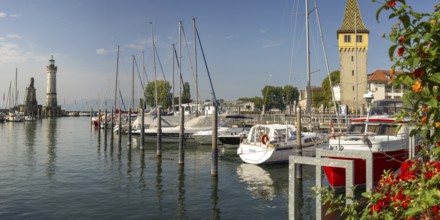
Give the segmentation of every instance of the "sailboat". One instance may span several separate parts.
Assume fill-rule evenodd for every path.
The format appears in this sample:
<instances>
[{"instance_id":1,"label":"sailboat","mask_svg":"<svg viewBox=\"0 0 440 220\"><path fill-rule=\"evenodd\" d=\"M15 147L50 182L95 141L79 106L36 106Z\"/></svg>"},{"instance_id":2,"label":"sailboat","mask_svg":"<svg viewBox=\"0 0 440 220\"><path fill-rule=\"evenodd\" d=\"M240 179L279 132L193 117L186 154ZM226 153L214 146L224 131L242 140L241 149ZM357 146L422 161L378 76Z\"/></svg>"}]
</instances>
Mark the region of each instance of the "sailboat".
<instances>
[{"instance_id":1,"label":"sailboat","mask_svg":"<svg viewBox=\"0 0 440 220\"><path fill-rule=\"evenodd\" d=\"M20 122L24 121L24 117L17 111L18 93L17 84L18 68L16 68L15 79L15 88L12 94L12 92L8 95L9 100L8 102L10 106L9 111L5 118L5 121L10 122Z\"/></svg>"},{"instance_id":2,"label":"sailboat","mask_svg":"<svg viewBox=\"0 0 440 220\"><path fill-rule=\"evenodd\" d=\"M301 149L309 154L313 155L316 146L324 142L326 138L325 134L320 134L312 132L301 132L301 137L297 137L296 130L302 128L296 128L295 126L286 124L260 124L252 127L249 132L247 138L242 141L237 149L237 153L244 162L254 164L263 164L288 162L289 156L297 154L296 152L300 149L300 147L297 143L297 138L301 139ZM306 90L307 94L306 113L311 113L310 69L309 28L309 16L308 1L306 0L306 53L308 81Z\"/></svg>"}]
</instances>

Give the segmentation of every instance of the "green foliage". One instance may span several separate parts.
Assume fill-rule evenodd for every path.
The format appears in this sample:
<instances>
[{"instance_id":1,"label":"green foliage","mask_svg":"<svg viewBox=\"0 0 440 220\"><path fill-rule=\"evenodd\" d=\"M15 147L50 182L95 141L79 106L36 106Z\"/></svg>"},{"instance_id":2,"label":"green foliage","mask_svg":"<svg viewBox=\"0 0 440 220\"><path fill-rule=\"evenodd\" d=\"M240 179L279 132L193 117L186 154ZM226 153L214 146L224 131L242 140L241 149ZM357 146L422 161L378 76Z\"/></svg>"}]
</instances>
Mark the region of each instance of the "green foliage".
<instances>
[{"instance_id":1,"label":"green foliage","mask_svg":"<svg viewBox=\"0 0 440 220\"><path fill-rule=\"evenodd\" d=\"M406 91L402 99L405 104L412 107L411 112L403 111L399 114L398 120L409 117L412 119L410 123L415 127L410 131L411 136L420 135L428 139L420 145L423 153L420 159L407 160L401 164L400 172L396 175L386 171L372 192L363 194L368 203L357 216L361 219L440 219L440 213L440 106L439 102L440 98L439 84L440 80L440 26L439 22L440 14L440 4L436 4L432 13L420 13L413 10L411 6L407 4L405 0L386 0L379 9L376 15L377 20L381 13L389 12L389 19L397 19L396 23L391 29L390 34L384 34L384 38L390 40L393 44L389 49L389 57L394 63L392 67L393 71L401 71L394 82L394 86L404 85L412 89ZM329 202L334 210L343 210L347 208L331 195L320 191L324 201Z\"/></svg>"},{"instance_id":2,"label":"green foliage","mask_svg":"<svg viewBox=\"0 0 440 220\"><path fill-rule=\"evenodd\" d=\"M263 99L260 97L247 98L243 97L244 98L239 98L238 101L247 102L253 102L255 106L255 108L260 109L262 109L263 103Z\"/></svg>"},{"instance_id":3,"label":"green foliage","mask_svg":"<svg viewBox=\"0 0 440 220\"><path fill-rule=\"evenodd\" d=\"M282 87L266 86L265 86L262 91L263 99L264 104L266 108L266 110L273 109L277 109L284 110L286 105L284 102L284 91Z\"/></svg>"},{"instance_id":4,"label":"green foliage","mask_svg":"<svg viewBox=\"0 0 440 220\"><path fill-rule=\"evenodd\" d=\"M322 82L322 93L318 95L322 96L322 104L323 104L328 107L331 106L332 106L332 89L330 85L330 81L328 75ZM339 84L340 80L340 72L341 71L337 70L330 73L330 77L332 84L332 86Z\"/></svg>"},{"instance_id":5,"label":"green foliage","mask_svg":"<svg viewBox=\"0 0 440 220\"><path fill-rule=\"evenodd\" d=\"M289 86L291 85L287 85L283 87L284 93L284 101L286 105L290 105L294 103L297 104L299 101L299 92L297 88L295 87Z\"/></svg>"},{"instance_id":6,"label":"green foliage","mask_svg":"<svg viewBox=\"0 0 440 220\"><path fill-rule=\"evenodd\" d=\"M192 101L191 99L190 86L188 82L185 82L183 86L182 97L182 103L191 103Z\"/></svg>"},{"instance_id":7,"label":"green foliage","mask_svg":"<svg viewBox=\"0 0 440 220\"><path fill-rule=\"evenodd\" d=\"M157 89L158 101L158 105L160 105L164 108L168 108L171 104L171 93L170 95L171 86L167 81L161 80L157 80ZM155 86L155 82L149 82L146 87L145 90L145 94L146 102L149 106L154 107L156 106L155 99L156 101L155 95L156 97Z\"/></svg>"}]
</instances>

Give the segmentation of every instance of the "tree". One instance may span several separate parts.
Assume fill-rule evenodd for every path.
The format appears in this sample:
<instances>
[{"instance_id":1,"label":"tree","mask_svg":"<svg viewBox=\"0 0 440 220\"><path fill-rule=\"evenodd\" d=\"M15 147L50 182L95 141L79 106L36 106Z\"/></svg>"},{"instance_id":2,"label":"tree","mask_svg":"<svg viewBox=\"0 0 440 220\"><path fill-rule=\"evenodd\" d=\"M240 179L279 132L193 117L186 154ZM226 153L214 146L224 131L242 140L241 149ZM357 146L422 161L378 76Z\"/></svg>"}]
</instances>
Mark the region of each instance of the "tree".
<instances>
[{"instance_id":1,"label":"tree","mask_svg":"<svg viewBox=\"0 0 440 220\"><path fill-rule=\"evenodd\" d=\"M284 110L285 108L284 95L284 91L282 87L266 86L265 86L262 91L263 98L263 102L267 110L276 108L277 109Z\"/></svg>"},{"instance_id":2,"label":"tree","mask_svg":"<svg viewBox=\"0 0 440 220\"><path fill-rule=\"evenodd\" d=\"M188 82L185 82L183 86L182 97L182 103L191 103L192 101L191 99L190 86Z\"/></svg>"},{"instance_id":3,"label":"tree","mask_svg":"<svg viewBox=\"0 0 440 220\"><path fill-rule=\"evenodd\" d=\"M253 102L256 109L262 109L263 103L263 99L260 97L255 97L251 98L239 98L238 101L247 102Z\"/></svg>"},{"instance_id":4,"label":"tree","mask_svg":"<svg viewBox=\"0 0 440 220\"><path fill-rule=\"evenodd\" d=\"M170 92L171 88L169 82L162 80L157 80L157 85L158 103L156 103L164 108L164 109L169 107L170 105L171 107L171 96ZM156 107L155 86L156 83L154 81L148 83L145 89L146 102L149 106L154 107Z\"/></svg>"},{"instance_id":5,"label":"tree","mask_svg":"<svg viewBox=\"0 0 440 220\"><path fill-rule=\"evenodd\" d=\"M333 96L332 89L330 85L330 81L328 75L322 82L322 92L323 100L322 104L323 104L328 107L332 105ZM330 73L330 77L332 84L332 86L339 84L340 80L340 72L341 71L337 70Z\"/></svg>"},{"instance_id":6,"label":"tree","mask_svg":"<svg viewBox=\"0 0 440 220\"><path fill-rule=\"evenodd\" d=\"M292 107L294 107L294 103L296 105L298 105L299 101L299 92L297 88L295 87L289 86L291 85L287 85L283 87L284 93L284 99L285 105L291 108ZM292 109L289 110L292 111Z\"/></svg>"}]
</instances>

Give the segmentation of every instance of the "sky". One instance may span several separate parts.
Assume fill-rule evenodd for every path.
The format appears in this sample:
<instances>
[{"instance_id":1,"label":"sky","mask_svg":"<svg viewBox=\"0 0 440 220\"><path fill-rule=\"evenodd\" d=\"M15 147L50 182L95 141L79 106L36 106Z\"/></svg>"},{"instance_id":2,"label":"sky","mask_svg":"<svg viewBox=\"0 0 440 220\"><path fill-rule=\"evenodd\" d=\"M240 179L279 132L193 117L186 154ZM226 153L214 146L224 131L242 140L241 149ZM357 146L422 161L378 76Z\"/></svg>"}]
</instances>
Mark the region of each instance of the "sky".
<instances>
[{"instance_id":1,"label":"sky","mask_svg":"<svg viewBox=\"0 0 440 220\"><path fill-rule=\"evenodd\" d=\"M44 105L46 89L46 68L52 55L58 68L57 77L57 97L59 105L71 106L84 101L88 105L98 104L98 100L113 99L115 88L117 48L120 47L118 68L120 89L126 105L130 104L132 89L132 61L135 56L141 76L135 70L135 100L141 96L141 80L167 79L172 85L173 73L172 44L176 45L177 54L181 47L183 80L191 84L192 99L196 97L193 73L195 69L194 42L192 19L196 17L196 23L207 65L204 63L199 43L197 45L197 66L200 100L211 99L212 93L206 68L209 72L217 99L232 101L242 97L262 96L261 91L265 85L280 86L290 85L303 90L307 83L305 39L305 0L123 0L33 0L0 0L0 95L0 108L5 108L10 84L14 87L16 69L18 73L17 87L19 103L23 103L25 90L34 76L38 103ZM320 86L327 73L315 12L319 12L330 72L339 69L339 60L336 33L342 22L346 0L317 0L318 8L310 13L311 71L311 85ZM384 13L377 23L376 12L380 5L369 0L358 0L364 23L370 31L367 66L369 74L378 69L390 69L391 65L388 55L389 42L380 36L388 32L395 21L389 21ZM424 12L431 12L436 0L407 0L415 9ZM155 75L152 45L153 36L157 51ZM179 48L179 20L184 26ZM175 72L176 93L179 88L177 82L179 71L176 65ZM309 0L309 10L315 9L314 2ZM146 66L146 77L142 73L142 65Z\"/></svg>"}]
</instances>

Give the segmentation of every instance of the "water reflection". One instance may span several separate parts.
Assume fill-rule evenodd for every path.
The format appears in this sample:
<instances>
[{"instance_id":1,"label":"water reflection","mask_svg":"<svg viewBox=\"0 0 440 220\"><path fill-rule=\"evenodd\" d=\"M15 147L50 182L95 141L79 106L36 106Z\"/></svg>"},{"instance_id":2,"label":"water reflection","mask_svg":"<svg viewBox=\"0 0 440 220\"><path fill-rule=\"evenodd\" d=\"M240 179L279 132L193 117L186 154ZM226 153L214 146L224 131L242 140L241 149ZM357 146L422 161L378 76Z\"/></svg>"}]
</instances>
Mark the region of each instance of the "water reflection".
<instances>
[{"instance_id":1,"label":"water reflection","mask_svg":"<svg viewBox=\"0 0 440 220\"><path fill-rule=\"evenodd\" d=\"M144 150L141 150L139 154L140 158L140 170L139 183L141 190L142 194L145 191L146 187L146 183L144 179L145 162L145 154Z\"/></svg>"},{"instance_id":2,"label":"water reflection","mask_svg":"<svg viewBox=\"0 0 440 220\"><path fill-rule=\"evenodd\" d=\"M267 170L259 166L252 164L242 164L237 167L237 173L240 178L242 182L246 183L247 187L251 194L254 199L259 199L272 200L276 197L274 181L272 180L271 173Z\"/></svg>"},{"instance_id":3,"label":"water reflection","mask_svg":"<svg viewBox=\"0 0 440 220\"><path fill-rule=\"evenodd\" d=\"M162 211L162 203L163 195L164 189L163 191L162 174L162 161L159 157L157 160L156 173L156 181L155 185L156 189L156 196L159 208L159 211Z\"/></svg>"},{"instance_id":4,"label":"water reflection","mask_svg":"<svg viewBox=\"0 0 440 220\"><path fill-rule=\"evenodd\" d=\"M48 158L46 170L46 175L50 177L52 177L56 172L56 162L57 154L56 156L57 132L57 126L58 120L55 118L48 118L45 122L46 127L47 125L46 132L46 153Z\"/></svg>"},{"instance_id":5,"label":"water reflection","mask_svg":"<svg viewBox=\"0 0 440 220\"><path fill-rule=\"evenodd\" d=\"M220 210L217 206L218 200L219 199L218 192L218 178L216 177L212 177L211 180L211 196L212 214L212 219L220 219Z\"/></svg>"},{"instance_id":6,"label":"water reflection","mask_svg":"<svg viewBox=\"0 0 440 220\"><path fill-rule=\"evenodd\" d=\"M179 165L178 172L178 207L178 215L179 219L185 219L186 210L185 207L185 183L184 185L185 179L184 167L183 165Z\"/></svg>"},{"instance_id":7,"label":"water reflection","mask_svg":"<svg viewBox=\"0 0 440 220\"><path fill-rule=\"evenodd\" d=\"M32 122L28 123L25 123L25 135L26 151L26 155L27 161L26 162L31 170L33 170L34 169L36 165L36 161L35 157L36 153L34 146L35 145L36 129L37 122Z\"/></svg>"}]
</instances>

